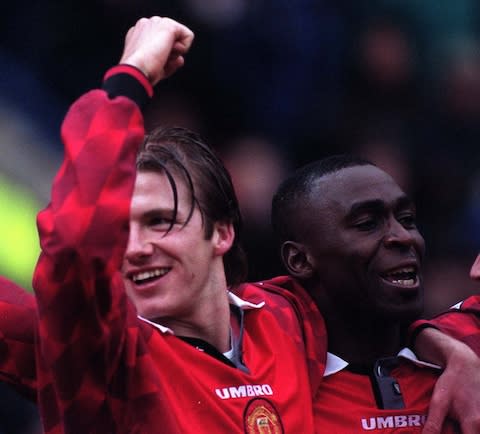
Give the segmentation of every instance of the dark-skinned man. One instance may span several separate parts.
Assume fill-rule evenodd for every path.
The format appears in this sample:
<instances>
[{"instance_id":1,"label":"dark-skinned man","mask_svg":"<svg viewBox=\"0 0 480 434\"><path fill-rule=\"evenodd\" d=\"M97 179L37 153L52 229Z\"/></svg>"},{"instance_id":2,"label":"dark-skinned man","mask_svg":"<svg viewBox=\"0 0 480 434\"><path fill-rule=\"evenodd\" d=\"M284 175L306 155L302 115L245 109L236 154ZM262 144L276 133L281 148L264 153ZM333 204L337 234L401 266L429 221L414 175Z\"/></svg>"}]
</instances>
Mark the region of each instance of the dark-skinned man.
<instances>
[{"instance_id":1,"label":"dark-skinned man","mask_svg":"<svg viewBox=\"0 0 480 434\"><path fill-rule=\"evenodd\" d=\"M316 397L316 427L318 432L339 433L375 432L388 433L399 432L420 433L424 427L432 392L440 371L433 366L418 361L413 353L405 348L407 325L420 316L423 308L422 266L425 249L424 240L417 228L414 204L389 175L367 161L349 156L334 156L308 165L298 170L280 186L273 200L272 217L274 228L281 242L281 256L288 271L307 291L317 304L325 320L328 338L328 355L325 375ZM480 429L480 416L461 424L463 433L478 433ZM467 381L480 385L477 368L465 373ZM443 425L442 433L460 432L450 420ZM453 416L460 414L461 410L453 401Z\"/></svg>"}]
</instances>

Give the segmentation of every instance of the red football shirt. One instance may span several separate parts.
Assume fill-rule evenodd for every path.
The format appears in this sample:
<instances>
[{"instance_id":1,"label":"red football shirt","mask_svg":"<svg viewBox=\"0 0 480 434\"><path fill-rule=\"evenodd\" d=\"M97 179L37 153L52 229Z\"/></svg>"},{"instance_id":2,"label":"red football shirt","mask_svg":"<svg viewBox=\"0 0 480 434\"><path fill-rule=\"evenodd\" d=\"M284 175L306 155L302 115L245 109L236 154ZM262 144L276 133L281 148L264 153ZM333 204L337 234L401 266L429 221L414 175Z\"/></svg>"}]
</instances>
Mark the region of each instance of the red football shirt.
<instances>
[{"instance_id":1,"label":"red football shirt","mask_svg":"<svg viewBox=\"0 0 480 434\"><path fill-rule=\"evenodd\" d=\"M34 345L36 321L36 305L34 296L0 275L0 380L9 383L25 396L33 400L36 396L36 379Z\"/></svg>"},{"instance_id":2,"label":"red football shirt","mask_svg":"<svg viewBox=\"0 0 480 434\"><path fill-rule=\"evenodd\" d=\"M374 387L370 375L365 373L356 373L346 369L325 377L315 399L315 424L318 432L333 434L373 433L387 433L420 434L423 428L433 388L439 372L430 368L419 367L408 361L403 360L398 367L394 368L390 374L403 398L404 408L388 409L380 408L375 396ZM448 421L442 430L443 434L457 433L456 428Z\"/></svg>"}]
</instances>

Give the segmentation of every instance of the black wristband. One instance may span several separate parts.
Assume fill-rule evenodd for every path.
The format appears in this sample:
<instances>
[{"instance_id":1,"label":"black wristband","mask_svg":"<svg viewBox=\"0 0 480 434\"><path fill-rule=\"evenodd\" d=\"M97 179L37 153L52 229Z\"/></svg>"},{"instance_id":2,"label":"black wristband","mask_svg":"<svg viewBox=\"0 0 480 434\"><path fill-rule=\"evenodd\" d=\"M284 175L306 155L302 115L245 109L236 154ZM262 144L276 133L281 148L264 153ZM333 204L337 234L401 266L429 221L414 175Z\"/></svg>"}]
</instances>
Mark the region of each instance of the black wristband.
<instances>
[{"instance_id":1,"label":"black wristband","mask_svg":"<svg viewBox=\"0 0 480 434\"><path fill-rule=\"evenodd\" d=\"M103 83L102 87L107 93L110 98L114 98L118 96L124 96L129 98L135 102L142 110L145 106L150 98L145 88L138 80L128 73L120 73L109 76Z\"/></svg>"}]
</instances>

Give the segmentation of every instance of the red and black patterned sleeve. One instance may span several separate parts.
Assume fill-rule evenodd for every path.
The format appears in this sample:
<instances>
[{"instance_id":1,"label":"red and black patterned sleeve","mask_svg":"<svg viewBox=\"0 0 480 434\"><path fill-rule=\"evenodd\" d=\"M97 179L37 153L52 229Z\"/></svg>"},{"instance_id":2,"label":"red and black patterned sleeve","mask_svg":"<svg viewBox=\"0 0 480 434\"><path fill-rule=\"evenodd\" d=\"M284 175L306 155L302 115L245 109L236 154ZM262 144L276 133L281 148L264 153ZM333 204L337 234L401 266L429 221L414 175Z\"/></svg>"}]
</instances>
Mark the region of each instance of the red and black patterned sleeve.
<instances>
[{"instance_id":1,"label":"red and black patterned sleeve","mask_svg":"<svg viewBox=\"0 0 480 434\"><path fill-rule=\"evenodd\" d=\"M476 352L480 357L480 295L476 295L468 298L454 306L451 309L436 316L430 320L421 320L414 323L410 328L410 332L412 340L417 335L419 331L426 327L434 327L447 334L460 340L466 344Z\"/></svg>"},{"instance_id":2,"label":"red and black patterned sleeve","mask_svg":"<svg viewBox=\"0 0 480 434\"><path fill-rule=\"evenodd\" d=\"M307 359L307 365L312 395L312 400L316 395L317 390L321 383L326 366L327 350L327 333L325 324L322 316L313 300L298 282L287 276L280 276L270 280L257 283L264 291L271 292L280 295L288 300L296 315L302 331L301 344L304 348Z\"/></svg>"},{"instance_id":3,"label":"red and black patterned sleeve","mask_svg":"<svg viewBox=\"0 0 480 434\"><path fill-rule=\"evenodd\" d=\"M36 305L34 296L5 278L0 276L0 380L8 383L13 386L23 395L30 399L34 399L36 395L36 381L34 347L34 329L36 325Z\"/></svg>"},{"instance_id":4,"label":"red and black patterned sleeve","mask_svg":"<svg viewBox=\"0 0 480 434\"><path fill-rule=\"evenodd\" d=\"M128 66L118 66L107 72L102 89L90 91L72 105L62 125L62 138L65 148L64 161L55 178L48 207L39 214L37 220L41 246L41 253L34 275L33 285L37 297L39 321L37 355L38 395L41 414L46 432L88 432L93 423L107 432L114 432L106 401L109 386L127 344L128 327L137 324L133 306L128 302L119 271L128 239L128 226L130 202L135 178L135 162L137 151L144 137L143 119L140 108L153 92L147 80L138 70Z\"/></svg>"}]
</instances>

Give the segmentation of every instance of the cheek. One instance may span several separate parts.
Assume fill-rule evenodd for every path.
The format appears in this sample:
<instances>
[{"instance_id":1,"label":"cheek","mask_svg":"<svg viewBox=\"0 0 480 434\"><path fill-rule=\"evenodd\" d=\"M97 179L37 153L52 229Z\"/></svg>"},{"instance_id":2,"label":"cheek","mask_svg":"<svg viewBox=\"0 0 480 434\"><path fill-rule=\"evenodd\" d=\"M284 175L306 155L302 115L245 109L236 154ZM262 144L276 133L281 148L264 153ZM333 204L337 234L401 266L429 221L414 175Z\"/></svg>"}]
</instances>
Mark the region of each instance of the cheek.
<instances>
[{"instance_id":1,"label":"cheek","mask_svg":"<svg viewBox=\"0 0 480 434\"><path fill-rule=\"evenodd\" d=\"M363 288L362 293L369 290L368 288L377 286L378 274L378 269L381 268L381 242L366 243L359 246L354 250L350 251L345 263L345 270L351 270L351 279L355 281L359 288L359 290Z\"/></svg>"},{"instance_id":2,"label":"cheek","mask_svg":"<svg viewBox=\"0 0 480 434\"><path fill-rule=\"evenodd\" d=\"M348 266L358 270L364 270L364 272L371 267L372 267L381 249L382 244L381 239L370 239L366 240L358 241L348 243L345 247L345 254L346 262L348 262Z\"/></svg>"},{"instance_id":3,"label":"cheek","mask_svg":"<svg viewBox=\"0 0 480 434\"><path fill-rule=\"evenodd\" d=\"M130 299L133 299L135 294L132 288L129 280L125 279L124 278L124 283L125 291L127 295Z\"/></svg>"},{"instance_id":4,"label":"cheek","mask_svg":"<svg viewBox=\"0 0 480 434\"><path fill-rule=\"evenodd\" d=\"M182 251L182 258L184 278L189 281L193 281L199 279L203 279L204 274L208 274L211 252L208 247L198 242L196 242L189 245L184 245Z\"/></svg>"},{"instance_id":5,"label":"cheek","mask_svg":"<svg viewBox=\"0 0 480 434\"><path fill-rule=\"evenodd\" d=\"M417 240L418 251L420 255L421 259L423 259L425 255L425 250L426 250L424 238L418 233Z\"/></svg>"}]
</instances>

